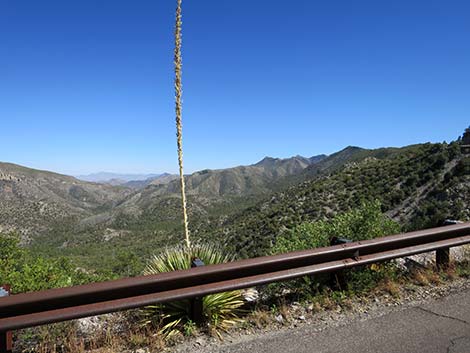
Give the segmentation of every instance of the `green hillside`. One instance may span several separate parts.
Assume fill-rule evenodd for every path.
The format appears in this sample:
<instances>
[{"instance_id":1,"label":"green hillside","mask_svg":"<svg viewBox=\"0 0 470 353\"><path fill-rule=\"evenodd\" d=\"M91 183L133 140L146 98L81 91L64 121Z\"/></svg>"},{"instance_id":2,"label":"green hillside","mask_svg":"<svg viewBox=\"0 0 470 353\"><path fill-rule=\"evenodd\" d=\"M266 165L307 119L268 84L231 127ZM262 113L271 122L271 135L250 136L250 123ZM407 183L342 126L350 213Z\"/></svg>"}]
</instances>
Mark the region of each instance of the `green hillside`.
<instances>
[{"instance_id":1,"label":"green hillside","mask_svg":"<svg viewBox=\"0 0 470 353\"><path fill-rule=\"evenodd\" d=\"M144 260L163 247L180 241L182 235L181 206L178 181L170 182L165 185L151 184L137 190L130 188L112 186L80 181L70 177L49 173L37 180L32 177L26 178L17 178L9 182L12 189L24 189L29 185L47 187L47 193L30 193L40 195L41 202L60 206L58 215L46 218L28 209L22 210L22 205L35 200L20 197L15 191L11 196L14 201L11 213L22 216L11 219L4 231L17 230L35 252L53 257L65 256L74 260L80 267L103 270L115 274L131 275L137 273L143 264ZM187 176L189 212L193 230L193 236L197 239L199 226L215 222L254 204L267 194L276 189L276 182L283 178L299 173L307 167L322 160L326 156L317 156L310 158L297 156L288 159L266 158L256 164L220 170L206 170ZM91 204L93 194L87 195L86 190L95 190L95 197L109 193L109 198L115 202L104 201ZM0 210L0 226L7 224L7 208L3 206ZM74 190L84 190L77 201L73 198ZM0 200L6 199L7 194L0 188ZM29 223L33 232L26 232L24 226ZM35 174L35 170L24 168L31 175ZM63 198L57 198L58 188ZM70 209L77 210L72 215Z\"/></svg>"},{"instance_id":2,"label":"green hillside","mask_svg":"<svg viewBox=\"0 0 470 353\"><path fill-rule=\"evenodd\" d=\"M331 218L335 215L355 208L365 201L379 200L382 205L382 211L401 223L405 229L425 228L439 225L445 218L469 219L470 178L465 168L469 160L461 155L459 145L455 143L447 144L432 144L428 143L397 149L364 150L349 148L340 152L349 154L343 161L349 161L341 166L336 165L333 170L326 168L313 173L312 178L274 194L264 201L230 217L219 228L211 225L214 230L206 229L205 238L223 237L228 247L245 257L265 254L276 241L276 237L294 226L304 222ZM314 166L310 171L318 168Z\"/></svg>"},{"instance_id":3,"label":"green hillside","mask_svg":"<svg viewBox=\"0 0 470 353\"><path fill-rule=\"evenodd\" d=\"M357 147L349 147L327 157L282 159L266 158L254 165L223 170L197 172L188 177L190 229L194 241L201 240L221 243L242 257L262 255L270 251L278 236L306 221L326 220L357 207L365 201L380 200L383 212L408 230L438 225L444 218L470 219L470 185L468 159L461 155L459 144L455 142L450 144L423 144L398 148L364 149ZM65 255L80 267L112 276L135 275L141 270L145 259L166 246L180 242L183 237L181 214L181 203L176 181L164 185L151 185L139 190L84 182L62 175L3 164L0 169L0 232L18 230L33 252L55 258Z\"/></svg>"}]
</instances>

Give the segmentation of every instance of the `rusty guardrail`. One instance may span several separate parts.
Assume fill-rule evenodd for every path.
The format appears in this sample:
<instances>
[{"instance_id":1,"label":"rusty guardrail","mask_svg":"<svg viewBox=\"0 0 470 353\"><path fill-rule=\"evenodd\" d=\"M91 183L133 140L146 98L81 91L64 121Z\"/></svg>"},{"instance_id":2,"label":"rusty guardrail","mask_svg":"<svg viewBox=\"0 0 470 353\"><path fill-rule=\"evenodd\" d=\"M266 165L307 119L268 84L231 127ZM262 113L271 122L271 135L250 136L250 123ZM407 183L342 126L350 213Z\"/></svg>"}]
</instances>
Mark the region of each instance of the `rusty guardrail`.
<instances>
[{"instance_id":1,"label":"rusty guardrail","mask_svg":"<svg viewBox=\"0 0 470 353\"><path fill-rule=\"evenodd\" d=\"M315 274L335 271L430 251L437 250L436 259L439 265L445 265L449 260L449 248L470 243L470 223L459 224L356 242L309 250L243 260L224 264L207 266L149 276L145 276L64 288L14 295L0 299L0 344L2 332L107 313L136 308L156 303L198 297L213 293L243 288Z\"/></svg>"}]
</instances>

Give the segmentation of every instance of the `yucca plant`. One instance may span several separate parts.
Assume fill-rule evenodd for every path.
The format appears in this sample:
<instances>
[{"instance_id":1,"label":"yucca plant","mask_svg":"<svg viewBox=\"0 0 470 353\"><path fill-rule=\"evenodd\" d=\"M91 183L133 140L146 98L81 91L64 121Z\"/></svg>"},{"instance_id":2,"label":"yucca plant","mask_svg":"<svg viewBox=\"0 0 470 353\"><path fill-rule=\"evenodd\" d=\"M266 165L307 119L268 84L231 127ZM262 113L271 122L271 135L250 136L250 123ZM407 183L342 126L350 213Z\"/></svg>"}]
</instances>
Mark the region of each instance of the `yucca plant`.
<instances>
[{"instance_id":1,"label":"yucca plant","mask_svg":"<svg viewBox=\"0 0 470 353\"><path fill-rule=\"evenodd\" d=\"M171 248L167 248L157 255L154 255L145 268L144 273L147 275L186 269L190 269L192 259L197 258L203 261L205 265L218 264L233 261L234 257L226 254L219 248L213 245L194 244L189 248L185 246L179 246ZM220 337L220 331L225 331L236 323L243 321L239 316L241 311L241 307L244 303L242 291L237 290L226 292L213 294L202 297L204 322L210 333L214 333ZM167 338L170 338L177 334L185 332L187 326L193 324L190 315L191 307L190 300L183 300L174 302L158 304L146 307L143 311L143 325L152 325L158 328L160 332Z\"/></svg>"}]
</instances>

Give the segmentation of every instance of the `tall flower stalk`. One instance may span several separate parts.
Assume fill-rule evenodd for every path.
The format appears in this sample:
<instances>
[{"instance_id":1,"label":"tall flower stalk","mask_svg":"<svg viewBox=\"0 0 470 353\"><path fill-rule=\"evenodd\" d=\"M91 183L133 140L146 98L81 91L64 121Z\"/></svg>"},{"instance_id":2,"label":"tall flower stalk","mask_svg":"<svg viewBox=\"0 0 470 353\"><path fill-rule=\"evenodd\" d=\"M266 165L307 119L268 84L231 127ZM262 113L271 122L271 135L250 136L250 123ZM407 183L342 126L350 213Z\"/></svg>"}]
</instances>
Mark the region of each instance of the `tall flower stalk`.
<instances>
[{"instance_id":1,"label":"tall flower stalk","mask_svg":"<svg viewBox=\"0 0 470 353\"><path fill-rule=\"evenodd\" d=\"M181 53L182 35L182 0L177 0L175 28L175 39L174 60L175 82L174 84L175 88L175 107L176 117L177 139L177 144L179 168L183 214L184 229L186 246L189 248L191 244L190 241L187 211L187 205L185 189L185 184L183 168L183 158L182 135L182 57Z\"/></svg>"}]
</instances>

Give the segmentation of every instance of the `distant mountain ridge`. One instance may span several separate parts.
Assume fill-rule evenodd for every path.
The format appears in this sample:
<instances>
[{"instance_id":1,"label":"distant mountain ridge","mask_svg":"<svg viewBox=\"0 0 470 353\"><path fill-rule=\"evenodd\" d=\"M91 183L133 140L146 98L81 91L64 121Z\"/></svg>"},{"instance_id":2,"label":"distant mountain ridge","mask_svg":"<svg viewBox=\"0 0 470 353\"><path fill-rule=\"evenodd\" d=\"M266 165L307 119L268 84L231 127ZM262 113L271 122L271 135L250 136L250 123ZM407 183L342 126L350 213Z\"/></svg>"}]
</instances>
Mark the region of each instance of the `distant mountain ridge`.
<instances>
[{"instance_id":1,"label":"distant mountain ridge","mask_svg":"<svg viewBox=\"0 0 470 353\"><path fill-rule=\"evenodd\" d=\"M320 155L309 158L298 156L283 159L267 157L254 164L246 166L239 166L231 168L212 170L208 169L196 172L190 175L185 176L185 180L187 187L187 191L189 195L201 195L215 197L219 197L228 195L237 196L258 194L268 192L271 190L274 183L283 178L300 173L306 168L319 162L328 156L325 155ZM156 185L152 182L145 191L160 195L176 194L180 192L180 185L178 180L174 180L164 185Z\"/></svg>"},{"instance_id":2,"label":"distant mountain ridge","mask_svg":"<svg viewBox=\"0 0 470 353\"><path fill-rule=\"evenodd\" d=\"M146 174L127 174L107 172L96 172L98 173L93 173L85 175L80 175L74 176L78 179L84 181L102 183L110 183L119 181L122 184L133 181L141 181L149 179L156 178L167 173L156 174L158 173Z\"/></svg>"},{"instance_id":3,"label":"distant mountain ridge","mask_svg":"<svg viewBox=\"0 0 470 353\"><path fill-rule=\"evenodd\" d=\"M367 149L351 146L327 156L279 158L267 157L251 165L215 170L206 169L186 176L191 235L194 240L216 241L242 257L266 254L279 234L305 221L325 219L358 206L364 201L381 200L384 213L415 230L436 224L445 217L468 220L470 215L470 159L461 154L458 142L449 144L423 144L394 148ZM116 258L116 251L127 250L144 259L162 247L178 243L182 240L181 201L178 176L165 174L142 180L133 180L118 186L83 181L69 176L31 169L8 163L0 163L0 232L18 231L30 246L53 256L68 256L76 260L78 265L88 269L99 268L104 262Z\"/></svg>"},{"instance_id":4,"label":"distant mountain ridge","mask_svg":"<svg viewBox=\"0 0 470 353\"><path fill-rule=\"evenodd\" d=\"M314 164L326 158L328 156L323 154L317 155L309 158L298 155L288 158L275 158L267 156L258 162L251 166L273 167L281 165L287 163L296 162L302 164L304 168L308 167L309 165Z\"/></svg>"},{"instance_id":5,"label":"distant mountain ridge","mask_svg":"<svg viewBox=\"0 0 470 353\"><path fill-rule=\"evenodd\" d=\"M255 164L230 168L213 170L207 169L190 174L185 176L188 189L195 193L201 192L220 195L231 193L242 194L246 192L256 192L256 188L261 186L276 179L296 174L308 167L325 159L328 155L321 154L309 158L298 155L290 158L275 158L267 156ZM77 179L85 181L114 185L120 185L136 189L144 188L150 185L157 186L172 184L167 187L160 187L159 193L175 193L179 192L179 182L172 182L180 177L175 174L164 173L160 174L122 174L106 172L99 172L86 175L76 176ZM249 178L256 177L264 178L258 185L241 185L240 177ZM226 184L231 185L228 189ZM223 185L213 185L218 183Z\"/></svg>"},{"instance_id":6,"label":"distant mountain ridge","mask_svg":"<svg viewBox=\"0 0 470 353\"><path fill-rule=\"evenodd\" d=\"M81 180L77 178L47 171L42 171L7 163L0 163L0 231L18 230L23 234L32 235L45 232L51 227L79 224L88 219L92 219L91 224L100 224L112 220L121 213L139 215L161 199L169 196L179 197L179 183L178 176L169 173L144 175L140 174L119 174L102 172L80 177L90 181ZM267 158L253 165L211 171L205 170L185 176L189 195L197 195L204 198L218 198L228 196L241 196L270 191L270 183L285 176L301 172L305 168L323 157L315 157L311 159L298 156L284 159Z\"/></svg>"},{"instance_id":7,"label":"distant mountain ridge","mask_svg":"<svg viewBox=\"0 0 470 353\"><path fill-rule=\"evenodd\" d=\"M185 177L187 195L191 198L192 207L206 213L205 209L215 204L227 202L232 198L249 198L268 194L277 189L277 183L287 177L300 173L307 167L324 159L325 155L308 158L297 156L285 159L266 157L255 164L224 169L199 171ZM178 177L167 183L160 183L156 180L128 195L118 206L106 213L83 220L82 225L112 224L123 215L133 218L142 216L155 208L155 205L161 202L165 202L173 204L180 195L180 183ZM162 213L167 211L162 209Z\"/></svg>"},{"instance_id":8,"label":"distant mountain ridge","mask_svg":"<svg viewBox=\"0 0 470 353\"><path fill-rule=\"evenodd\" d=\"M295 176L296 182L290 181L286 188L272 194L263 201L223 219L223 221L201 226L202 230L209 233L206 237L210 238L217 234L224 234L227 248L240 255L248 257L265 255L279 234L304 222L329 219L335 215L358 207L364 202L380 201L382 209L388 216L397 221L407 230L413 230L439 226L446 219L470 220L470 156L461 153L458 142L449 143L429 143L406 146L401 148L382 148L370 150L351 146L331 155Z\"/></svg>"},{"instance_id":9,"label":"distant mountain ridge","mask_svg":"<svg viewBox=\"0 0 470 353\"><path fill-rule=\"evenodd\" d=\"M125 183L121 185L135 189L140 189L145 187L149 185L161 185L166 184L174 180L179 178L179 176L175 174L164 173L157 176L148 178L143 180L132 180Z\"/></svg>"}]
</instances>

